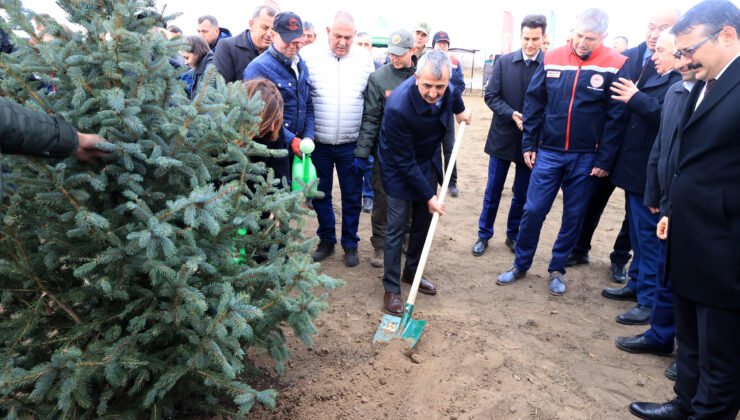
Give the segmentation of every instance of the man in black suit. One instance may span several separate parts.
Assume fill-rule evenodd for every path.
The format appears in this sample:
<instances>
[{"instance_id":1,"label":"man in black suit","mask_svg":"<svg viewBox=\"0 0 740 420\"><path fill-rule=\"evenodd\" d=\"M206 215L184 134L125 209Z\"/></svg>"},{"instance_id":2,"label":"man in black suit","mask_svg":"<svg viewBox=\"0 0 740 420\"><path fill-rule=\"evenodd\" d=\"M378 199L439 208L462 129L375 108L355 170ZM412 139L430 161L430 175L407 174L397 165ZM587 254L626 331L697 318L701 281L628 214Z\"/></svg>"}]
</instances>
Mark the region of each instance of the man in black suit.
<instances>
[{"instance_id":1,"label":"man in black suit","mask_svg":"<svg viewBox=\"0 0 740 420\"><path fill-rule=\"evenodd\" d=\"M667 206L671 209L669 219L661 219L657 233L668 237L667 273L673 285L676 330L678 344L676 398L664 404L637 402L629 406L633 414L646 419L734 419L740 410L740 279L740 134L740 11L730 0L707 0L691 8L672 29L676 39L678 66L690 66L696 69L696 76L700 81L693 88L679 122L678 136L669 157L677 163L668 192Z\"/></svg>"},{"instance_id":2,"label":"man in black suit","mask_svg":"<svg viewBox=\"0 0 740 420\"><path fill-rule=\"evenodd\" d=\"M623 52L629 59L630 81L636 84L655 74L655 68L650 58L655 51L658 38L661 32L670 27L677 21L679 13L676 9L663 9L651 14L648 23L645 41L637 46ZM610 179L602 178L597 181L597 185L587 207L577 243L566 261L566 267L590 262L588 254L591 247L591 242L601 216L614 190L615 186ZM629 216L626 214L614 244L613 251L610 255L611 265L610 277L614 282L623 283L627 281L627 276L626 264L630 261L631 237ZM636 280L639 276L640 256L636 254L630 266L629 277ZM624 296L606 297L637 301L638 298L633 288L623 288ZM632 128L630 124L628 131Z\"/></svg>"},{"instance_id":3,"label":"man in black suit","mask_svg":"<svg viewBox=\"0 0 740 420\"><path fill-rule=\"evenodd\" d=\"M505 243L513 252L524 207L531 171L524 162L522 151L522 112L526 91L537 67L544 61L544 53L540 51L547 24L546 17L542 15L527 15L521 23L521 49L501 57L495 61L493 74L485 90L485 102L494 113L484 151L489 155L488 178L479 222L478 239L472 247L473 256L481 256L485 252L489 240L493 235L493 226L508 171L512 161L516 166L512 200L509 212Z\"/></svg>"},{"instance_id":4,"label":"man in black suit","mask_svg":"<svg viewBox=\"0 0 740 420\"><path fill-rule=\"evenodd\" d=\"M215 52L213 63L218 71L224 78L227 83L242 80L243 73L249 63L268 48L272 42L272 29L277 10L267 5L261 5L255 11L249 22L249 29L236 36L221 40Z\"/></svg>"}]
</instances>

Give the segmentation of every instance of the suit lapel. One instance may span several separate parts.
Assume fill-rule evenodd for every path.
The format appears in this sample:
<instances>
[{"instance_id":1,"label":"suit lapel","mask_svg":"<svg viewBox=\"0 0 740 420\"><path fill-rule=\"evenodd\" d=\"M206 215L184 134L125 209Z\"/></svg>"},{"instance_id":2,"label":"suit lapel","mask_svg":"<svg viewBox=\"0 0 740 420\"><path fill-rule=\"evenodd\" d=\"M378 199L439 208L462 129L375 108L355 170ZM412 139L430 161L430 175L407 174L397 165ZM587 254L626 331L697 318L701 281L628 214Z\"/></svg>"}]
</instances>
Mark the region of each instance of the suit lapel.
<instances>
[{"instance_id":1,"label":"suit lapel","mask_svg":"<svg viewBox=\"0 0 740 420\"><path fill-rule=\"evenodd\" d=\"M696 110L691 116L684 127L687 128L704 115L725 97L734 86L740 82L740 59L735 59L733 63L726 69L722 75L714 84L709 94L706 94Z\"/></svg>"}]
</instances>

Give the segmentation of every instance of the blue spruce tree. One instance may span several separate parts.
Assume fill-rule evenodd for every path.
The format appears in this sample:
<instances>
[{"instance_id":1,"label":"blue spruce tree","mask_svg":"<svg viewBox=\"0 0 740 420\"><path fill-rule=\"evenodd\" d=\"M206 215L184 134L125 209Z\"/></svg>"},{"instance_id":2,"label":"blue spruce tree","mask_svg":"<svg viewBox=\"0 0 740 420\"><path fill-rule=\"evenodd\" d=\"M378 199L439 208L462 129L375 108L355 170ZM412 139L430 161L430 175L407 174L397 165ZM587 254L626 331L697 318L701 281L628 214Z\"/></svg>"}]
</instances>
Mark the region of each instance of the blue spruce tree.
<instances>
[{"instance_id":1,"label":"blue spruce tree","mask_svg":"<svg viewBox=\"0 0 740 420\"><path fill-rule=\"evenodd\" d=\"M289 354L282 328L290 328L309 347L316 331L312 322L326 306L326 294L316 295L314 290L339 288L342 282L319 274L308 252L314 243L302 235L305 214L299 194L287 192L264 165L249 159L276 153L251 140L256 134L261 106L259 98L249 98L240 83L228 84L210 67L193 102L186 97L180 71L167 61L186 45L152 30L172 18L157 13L151 0L57 0L77 29L71 33L49 17L23 9L19 0L3 0L0 7L7 15L3 30L28 37L10 36L18 51L0 54L0 95L27 107L62 116L82 132L97 133L110 141L104 148L109 154L97 168L72 159L60 160L5 156L6 174L0 240L0 409L7 418L46 418L63 419L168 417L187 411L243 417L255 403L274 406L276 391L252 389L244 379L259 372L249 357L267 351L281 373ZM42 39L35 33L32 20L42 24L54 40ZM234 249L245 251L237 263Z\"/></svg>"}]
</instances>

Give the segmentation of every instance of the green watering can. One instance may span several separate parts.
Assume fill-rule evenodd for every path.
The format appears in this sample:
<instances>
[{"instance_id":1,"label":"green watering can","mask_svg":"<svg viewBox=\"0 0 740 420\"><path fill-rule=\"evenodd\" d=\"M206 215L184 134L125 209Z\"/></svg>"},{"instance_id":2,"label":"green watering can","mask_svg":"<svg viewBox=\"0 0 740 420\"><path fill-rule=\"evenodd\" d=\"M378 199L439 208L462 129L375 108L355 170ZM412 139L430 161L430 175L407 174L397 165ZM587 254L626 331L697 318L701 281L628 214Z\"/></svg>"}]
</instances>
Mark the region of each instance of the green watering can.
<instances>
[{"instance_id":1,"label":"green watering can","mask_svg":"<svg viewBox=\"0 0 740 420\"><path fill-rule=\"evenodd\" d=\"M300 143L300 149L303 157L294 156L294 159L292 167L292 175L293 179L292 184L292 191L303 191L304 188L313 182L317 178L316 169L311 160L310 155L315 150L315 144L311 139L305 138ZM310 191L306 191L306 196L311 197L315 196L317 191L317 184L314 184Z\"/></svg>"}]
</instances>

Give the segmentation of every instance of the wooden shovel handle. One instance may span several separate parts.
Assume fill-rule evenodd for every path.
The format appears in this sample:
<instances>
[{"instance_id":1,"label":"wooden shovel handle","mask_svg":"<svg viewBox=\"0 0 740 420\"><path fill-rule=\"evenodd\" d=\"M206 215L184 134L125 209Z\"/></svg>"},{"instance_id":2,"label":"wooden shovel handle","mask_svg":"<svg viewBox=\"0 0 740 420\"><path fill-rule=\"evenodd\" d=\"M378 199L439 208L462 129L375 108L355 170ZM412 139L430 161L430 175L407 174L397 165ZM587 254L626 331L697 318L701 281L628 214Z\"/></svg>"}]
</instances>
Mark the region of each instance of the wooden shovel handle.
<instances>
[{"instance_id":1,"label":"wooden shovel handle","mask_svg":"<svg viewBox=\"0 0 740 420\"><path fill-rule=\"evenodd\" d=\"M407 300L407 304L414 305L418 290L429 253L439 218L439 213L435 212L432 218L425 241L421 256ZM466 125L463 121L459 126L455 142L448 165L447 165L443 182L438 200L441 206L444 202L445 198L457 157Z\"/></svg>"}]
</instances>

